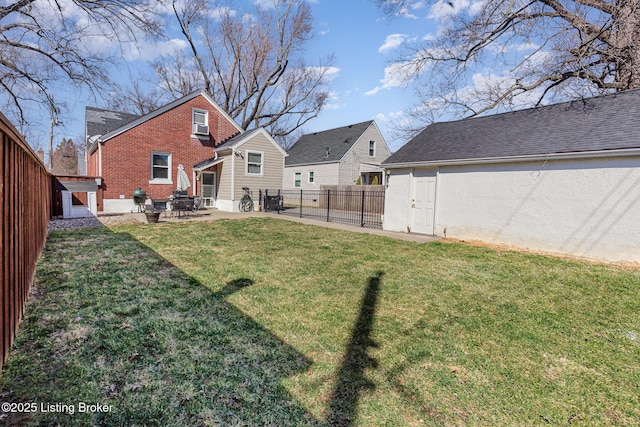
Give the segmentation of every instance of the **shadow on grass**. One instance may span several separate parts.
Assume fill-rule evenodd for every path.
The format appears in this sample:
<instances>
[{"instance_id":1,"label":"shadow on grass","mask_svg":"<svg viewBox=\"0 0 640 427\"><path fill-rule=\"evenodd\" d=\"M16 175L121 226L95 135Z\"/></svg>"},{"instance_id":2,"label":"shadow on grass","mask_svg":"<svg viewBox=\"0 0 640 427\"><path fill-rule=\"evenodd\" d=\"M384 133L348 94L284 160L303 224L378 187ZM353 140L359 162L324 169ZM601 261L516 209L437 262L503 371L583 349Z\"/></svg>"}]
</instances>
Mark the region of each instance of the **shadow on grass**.
<instances>
[{"instance_id":1,"label":"shadow on grass","mask_svg":"<svg viewBox=\"0 0 640 427\"><path fill-rule=\"evenodd\" d=\"M281 340L227 301L228 297L253 283L251 278L241 277L228 283L218 291L212 291L127 234L96 229L79 232L51 234L37 272L38 294L29 304L16 344L0 381L1 401L59 403L74 406L74 411L42 412L27 414L3 414L0 425L163 425L253 425L296 426L321 424L280 385L282 379L307 370L311 363L305 356ZM79 413L79 401L110 406L109 412Z\"/></svg>"},{"instance_id":2,"label":"shadow on grass","mask_svg":"<svg viewBox=\"0 0 640 427\"><path fill-rule=\"evenodd\" d=\"M330 425L347 426L353 425L357 415L358 400L361 393L368 389L372 389L376 386L366 378L365 373L366 368L377 368L377 361L368 354L369 347L377 348L377 344L371 339L371 332L375 314L379 290L384 272L378 272L375 276L369 278L367 287L362 300L359 314L348 344L342 364L337 374L337 383L332 393L330 406L327 418Z\"/></svg>"}]
</instances>

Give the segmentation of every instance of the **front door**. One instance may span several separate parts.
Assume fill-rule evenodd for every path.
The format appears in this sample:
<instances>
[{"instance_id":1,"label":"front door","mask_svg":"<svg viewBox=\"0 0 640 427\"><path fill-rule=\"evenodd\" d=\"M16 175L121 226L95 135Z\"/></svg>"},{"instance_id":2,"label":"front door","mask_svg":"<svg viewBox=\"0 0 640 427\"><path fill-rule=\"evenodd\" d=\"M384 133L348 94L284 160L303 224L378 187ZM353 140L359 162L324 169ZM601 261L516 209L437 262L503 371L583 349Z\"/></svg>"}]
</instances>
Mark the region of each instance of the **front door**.
<instances>
[{"instance_id":1,"label":"front door","mask_svg":"<svg viewBox=\"0 0 640 427\"><path fill-rule=\"evenodd\" d=\"M202 202L205 207L215 207L215 173L207 172L202 172L201 178L202 180Z\"/></svg>"},{"instance_id":2,"label":"front door","mask_svg":"<svg viewBox=\"0 0 640 427\"><path fill-rule=\"evenodd\" d=\"M411 231L417 233L433 235L434 233L435 194L436 184L436 175L435 170L430 170L416 170L414 174L414 188L412 204L411 205L413 217Z\"/></svg>"}]
</instances>

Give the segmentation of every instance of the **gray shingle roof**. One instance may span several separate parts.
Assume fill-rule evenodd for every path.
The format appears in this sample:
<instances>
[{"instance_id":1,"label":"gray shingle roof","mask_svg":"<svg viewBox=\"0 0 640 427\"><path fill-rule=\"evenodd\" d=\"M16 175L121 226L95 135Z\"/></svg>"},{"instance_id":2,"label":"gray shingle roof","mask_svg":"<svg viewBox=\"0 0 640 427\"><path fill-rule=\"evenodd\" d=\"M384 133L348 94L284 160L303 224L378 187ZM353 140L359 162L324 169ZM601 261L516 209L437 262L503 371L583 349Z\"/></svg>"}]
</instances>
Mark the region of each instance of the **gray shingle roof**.
<instances>
[{"instance_id":1,"label":"gray shingle roof","mask_svg":"<svg viewBox=\"0 0 640 427\"><path fill-rule=\"evenodd\" d=\"M395 164L495 158L504 157L640 148L640 90L632 90L624 92L501 114L432 124L383 162L383 165Z\"/></svg>"},{"instance_id":2,"label":"gray shingle roof","mask_svg":"<svg viewBox=\"0 0 640 427\"><path fill-rule=\"evenodd\" d=\"M98 135L103 135L139 118L139 115L132 114L97 108L93 107L86 107L85 114L87 138Z\"/></svg>"},{"instance_id":3,"label":"gray shingle roof","mask_svg":"<svg viewBox=\"0 0 640 427\"><path fill-rule=\"evenodd\" d=\"M304 135L292 146L288 152L289 156L285 160L285 166L320 163L331 163L340 161L347 152L371 124L373 120L350 125L324 131L312 133ZM327 147L329 152L327 157Z\"/></svg>"}]
</instances>

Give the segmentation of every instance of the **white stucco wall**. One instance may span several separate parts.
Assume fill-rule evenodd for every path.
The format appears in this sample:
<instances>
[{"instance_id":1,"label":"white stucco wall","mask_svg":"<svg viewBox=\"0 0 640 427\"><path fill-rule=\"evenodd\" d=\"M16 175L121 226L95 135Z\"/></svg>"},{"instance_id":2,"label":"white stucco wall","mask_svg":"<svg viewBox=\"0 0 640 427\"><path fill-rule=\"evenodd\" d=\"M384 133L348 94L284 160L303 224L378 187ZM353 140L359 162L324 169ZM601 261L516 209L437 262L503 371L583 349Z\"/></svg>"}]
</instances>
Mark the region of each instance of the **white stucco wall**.
<instances>
[{"instance_id":1,"label":"white stucco wall","mask_svg":"<svg viewBox=\"0 0 640 427\"><path fill-rule=\"evenodd\" d=\"M607 159L554 160L520 163L461 166L442 166L438 168L435 216L435 234L443 236L445 227L447 237L507 244L529 249L568 254L582 257L640 262L640 157L619 157ZM393 170L387 193L384 229L405 231L411 220L411 190L406 188L412 184L409 169L404 175ZM409 194L396 214L393 206L400 206L403 194Z\"/></svg>"}]
</instances>

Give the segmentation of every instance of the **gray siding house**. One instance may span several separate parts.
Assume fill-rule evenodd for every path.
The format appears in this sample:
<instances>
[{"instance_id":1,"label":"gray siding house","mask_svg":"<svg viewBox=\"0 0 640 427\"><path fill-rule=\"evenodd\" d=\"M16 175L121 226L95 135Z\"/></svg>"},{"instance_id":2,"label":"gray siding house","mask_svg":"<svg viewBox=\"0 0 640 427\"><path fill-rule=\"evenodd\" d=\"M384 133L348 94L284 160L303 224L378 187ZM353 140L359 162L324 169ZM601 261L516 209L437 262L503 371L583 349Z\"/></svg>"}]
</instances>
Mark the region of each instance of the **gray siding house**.
<instances>
[{"instance_id":1,"label":"gray siding house","mask_svg":"<svg viewBox=\"0 0 640 427\"><path fill-rule=\"evenodd\" d=\"M373 120L304 135L292 146L285 161L283 189L319 189L321 185L353 185L360 179L362 184L371 184L377 179L378 184L383 184L384 177L383 170L379 165L391 154L387 145L375 122Z\"/></svg>"},{"instance_id":2,"label":"gray siding house","mask_svg":"<svg viewBox=\"0 0 640 427\"><path fill-rule=\"evenodd\" d=\"M606 260L640 262L640 89L631 91L490 116L432 124L383 162L388 174L383 228L387 230L437 235L460 239L499 243L535 250Z\"/></svg>"}]
</instances>

